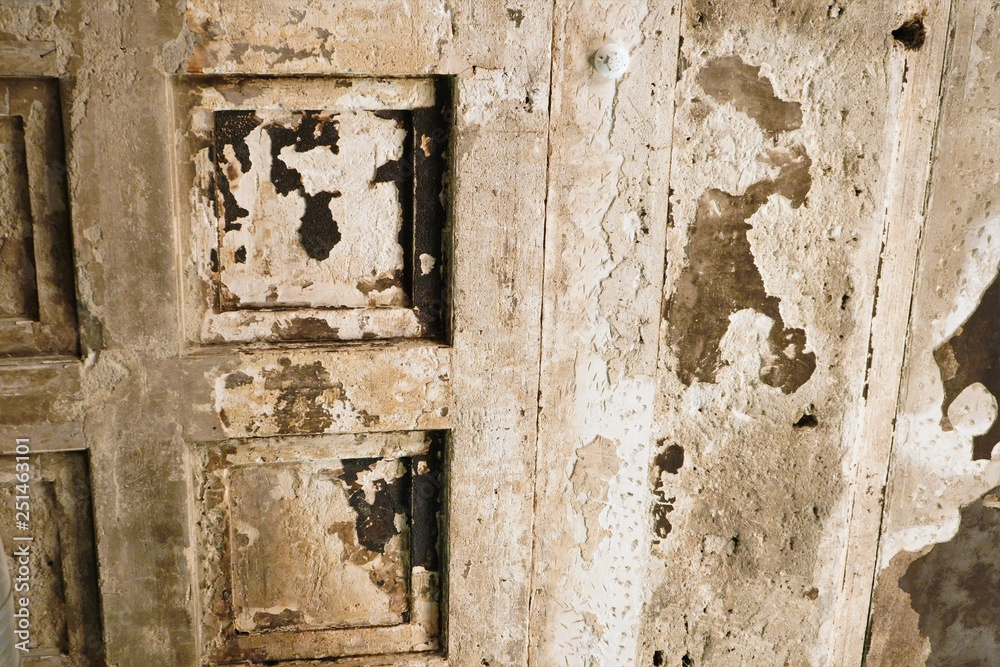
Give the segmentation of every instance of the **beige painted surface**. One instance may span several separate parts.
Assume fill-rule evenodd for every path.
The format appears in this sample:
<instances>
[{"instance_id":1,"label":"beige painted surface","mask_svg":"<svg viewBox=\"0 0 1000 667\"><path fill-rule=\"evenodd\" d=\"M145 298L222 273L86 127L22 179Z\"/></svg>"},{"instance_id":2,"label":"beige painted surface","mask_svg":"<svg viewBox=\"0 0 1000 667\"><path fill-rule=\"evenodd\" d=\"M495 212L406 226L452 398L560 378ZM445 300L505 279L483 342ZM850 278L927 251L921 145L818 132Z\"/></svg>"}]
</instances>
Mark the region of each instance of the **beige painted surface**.
<instances>
[{"instance_id":1,"label":"beige painted surface","mask_svg":"<svg viewBox=\"0 0 1000 667\"><path fill-rule=\"evenodd\" d=\"M999 261L996 0L591 0L451 1L189 0L179 3L18 0L0 5L0 232L0 452L27 436L38 453L39 570L38 664L180 665L225 664L596 667L863 664L908 665L1000 661L995 604L1000 474L992 457L999 395L992 295ZM607 41L628 49L632 65L621 80L599 78L590 58ZM408 155L443 158L448 172L431 186L406 176ZM443 212L440 248L406 255L438 206ZM421 134L413 118L442 104L442 135ZM418 306L412 283L437 271L445 286ZM79 620L97 594L101 628ZM61 235L72 227L72 263Z\"/></svg>"}]
</instances>

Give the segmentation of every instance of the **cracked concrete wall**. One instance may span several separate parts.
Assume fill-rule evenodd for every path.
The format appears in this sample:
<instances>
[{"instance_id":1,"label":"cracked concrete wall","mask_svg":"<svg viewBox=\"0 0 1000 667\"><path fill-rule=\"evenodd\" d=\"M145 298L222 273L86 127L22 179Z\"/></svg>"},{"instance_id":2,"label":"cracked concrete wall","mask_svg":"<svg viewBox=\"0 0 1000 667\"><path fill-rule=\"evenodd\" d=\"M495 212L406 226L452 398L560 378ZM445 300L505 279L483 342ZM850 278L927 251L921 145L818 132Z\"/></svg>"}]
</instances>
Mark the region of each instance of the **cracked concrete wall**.
<instances>
[{"instance_id":1,"label":"cracked concrete wall","mask_svg":"<svg viewBox=\"0 0 1000 667\"><path fill-rule=\"evenodd\" d=\"M10 91L44 77L59 94L67 154L44 198L32 171L31 113L0 109L0 207L0 312L25 320L0 332L0 432L88 454L102 628L78 621L91 584L85 530L62 552L64 585L46 588L51 633L39 635L74 665L308 664L332 656L401 652L406 658L349 658L356 665L843 665L874 664L950 664L959 659L991 661L1000 649L995 618L997 509L997 272L996 1L929 0L622 0L396 3L242 0L164 3L27 0L0 4L0 83ZM30 240L33 211L66 207L71 213L75 268L59 273L61 245ZM632 67L619 81L598 78L589 58L609 40L630 50ZM443 217L437 237L404 239L412 209ZM417 188L404 167L434 157L436 189ZM447 118L447 141L420 129L430 108ZM445 520L411 494L419 487L446 507ZM58 291L75 277L76 328L65 323L75 299ZM448 431L444 454L426 444ZM447 479L433 478L437 451Z\"/></svg>"}]
</instances>

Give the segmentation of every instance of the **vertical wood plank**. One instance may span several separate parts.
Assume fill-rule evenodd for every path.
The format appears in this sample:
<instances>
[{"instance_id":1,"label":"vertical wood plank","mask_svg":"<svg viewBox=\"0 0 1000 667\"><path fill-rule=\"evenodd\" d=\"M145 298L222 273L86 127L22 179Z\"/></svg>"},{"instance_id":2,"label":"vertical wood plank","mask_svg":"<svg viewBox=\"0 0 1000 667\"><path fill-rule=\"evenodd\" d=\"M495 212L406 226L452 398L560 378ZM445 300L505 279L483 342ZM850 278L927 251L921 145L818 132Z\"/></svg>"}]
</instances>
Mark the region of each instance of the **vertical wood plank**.
<instances>
[{"instance_id":1,"label":"vertical wood plank","mask_svg":"<svg viewBox=\"0 0 1000 667\"><path fill-rule=\"evenodd\" d=\"M637 659L641 618L648 592L646 581L651 535L648 466L654 442L653 425L656 361L668 209L668 184L679 9L675 1L555 2L550 178L546 222L546 261L530 665L617 665L646 663ZM630 70L618 81L599 77L590 61L604 42L615 42L631 52Z\"/></svg>"}]
</instances>

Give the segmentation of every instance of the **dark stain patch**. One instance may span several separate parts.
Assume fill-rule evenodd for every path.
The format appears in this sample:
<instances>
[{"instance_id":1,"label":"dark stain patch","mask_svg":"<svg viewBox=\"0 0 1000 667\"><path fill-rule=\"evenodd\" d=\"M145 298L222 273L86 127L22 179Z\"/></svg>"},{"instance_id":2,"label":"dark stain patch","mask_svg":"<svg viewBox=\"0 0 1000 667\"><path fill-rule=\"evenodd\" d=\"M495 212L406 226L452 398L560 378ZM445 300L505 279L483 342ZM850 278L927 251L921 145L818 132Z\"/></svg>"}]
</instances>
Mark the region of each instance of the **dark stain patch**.
<instances>
[{"instance_id":1,"label":"dark stain patch","mask_svg":"<svg viewBox=\"0 0 1000 667\"><path fill-rule=\"evenodd\" d=\"M677 474L684 463L684 449L679 445L671 444L663 451L656 455L654 462L656 468L670 474Z\"/></svg>"},{"instance_id":2,"label":"dark stain patch","mask_svg":"<svg viewBox=\"0 0 1000 667\"><path fill-rule=\"evenodd\" d=\"M805 414L793 424L793 428L799 429L808 428L814 428L818 426L818 420L816 416L812 414Z\"/></svg>"},{"instance_id":3,"label":"dark stain patch","mask_svg":"<svg viewBox=\"0 0 1000 667\"><path fill-rule=\"evenodd\" d=\"M668 497L664 485L663 473L672 474L677 474L684 462L684 448L678 445L671 444L657 454L654 459L652 471L653 489L653 523L654 541L658 542L666 538L672 530L672 525L668 516L675 508L676 497ZM657 443L662 447L663 441Z\"/></svg>"},{"instance_id":4,"label":"dark stain patch","mask_svg":"<svg viewBox=\"0 0 1000 667\"><path fill-rule=\"evenodd\" d=\"M738 110L746 114L757 122L761 128L772 134L796 129L802 126L802 113L799 103L781 100L776 96L771 82L765 77L759 76L760 68L746 64L740 57L735 55L714 60L705 65L697 75L697 81L706 92L721 103L731 103Z\"/></svg>"},{"instance_id":5,"label":"dark stain patch","mask_svg":"<svg viewBox=\"0 0 1000 667\"><path fill-rule=\"evenodd\" d=\"M324 260L328 258L332 249L342 239L338 224L333 218L329 206L334 194L330 192L319 192L312 196L307 196L305 210L301 219L302 223L298 231L300 242L309 257L318 261Z\"/></svg>"},{"instance_id":6,"label":"dark stain patch","mask_svg":"<svg viewBox=\"0 0 1000 667\"><path fill-rule=\"evenodd\" d=\"M366 427L371 427L379 423L380 419L380 416L376 414L374 415L369 413L364 409L358 411L358 416L362 423Z\"/></svg>"},{"instance_id":7,"label":"dark stain patch","mask_svg":"<svg viewBox=\"0 0 1000 667\"><path fill-rule=\"evenodd\" d=\"M439 546L442 529L440 525L441 517L441 500L445 486L445 477L443 469L444 445L444 437L440 433L431 435L431 445L427 454L413 457L412 462L412 485L411 558L413 567L423 567L429 571L437 571L440 565Z\"/></svg>"},{"instance_id":8,"label":"dark stain patch","mask_svg":"<svg viewBox=\"0 0 1000 667\"><path fill-rule=\"evenodd\" d=\"M665 663L664 651L660 650L656 650L653 654L652 663L653 667L662 667Z\"/></svg>"},{"instance_id":9,"label":"dark stain patch","mask_svg":"<svg viewBox=\"0 0 1000 667\"><path fill-rule=\"evenodd\" d=\"M234 259L236 263L245 263L246 261L247 251L245 246L241 246L235 251L234 255Z\"/></svg>"},{"instance_id":10,"label":"dark stain patch","mask_svg":"<svg viewBox=\"0 0 1000 667\"><path fill-rule=\"evenodd\" d=\"M254 614L253 621L257 630L270 630L299 625L304 622L304 612L297 610L286 609L278 614L266 612L258 612Z\"/></svg>"},{"instance_id":11,"label":"dark stain patch","mask_svg":"<svg viewBox=\"0 0 1000 667\"><path fill-rule=\"evenodd\" d=\"M396 515L409 516L409 475L407 474L393 480L375 479L370 482L374 489L374 500L370 505L367 500L365 490L359 480L360 475L365 472L370 472L381 459L365 458L363 459L344 459L343 464L343 479L348 489L348 502L356 513L356 531L359 544L370 551L384 554L386 545L393 536L399 534L396 524Z\"/></svg>"},{"instance_id":12,"label":"dark stain patch","mask_svg":"<svg viewBox=\"0 0 1000 667\"><path fill-rule=\"evenodd\" d=\"M306 203L298 232L303 248L311 259L322 261L328 258L333 248L341 239L338 223L333 218L329 206L333 198L339 196L340 192L322 191L310 196L303 186L301 174L295 169L288 167L279 155L284 148L291 147L298 153L304 153L319 147L327 147L334 155L339 153L339 134L336 114L330 114L318 111L304 111L298 113L300 121L296 128L270 124L266 129L271 140L271 166L270 179L278 194L285 196L296 190Z\"/></svg>"},{"instance_id":13,"label":"dark stain patch","mask_svg":"<svg viewBox=\"0 0 1000 667\"><path fill-rule=\"evenodd\" d=\"M397 271L390 275L375 276L359 281L356 286L359 291L367 297L373 292L381 292L391 288L402 285L402 271Z\"/></svg>"},{"instance_id":14,"label":"dark stain patch","mask_svg":"<svg viewBox=\"0 0 1000 667\"><path fill-rule=\"evenodd\" d=\"M225 389L231 389L252 384L252 378L248 375L240 371L228 374L225 378L224 383Z\"/></svg>"},{"instance_id":15,"label":"dark stain patch","mask_svg":"<svg viewBox=\"0 0 1000 667\"><path fill-rule=\"evenodd\" d=\"M305 317L303 318L294 318L286 325L275 323L272 328L272 333L281 340L289 341L300 340L339 340L339 327L333 327L325 320L313 317Z\"/></svg>"},{"instance_id":16,"label":"dark stain patch","mask_svg":"<svg viewBox=\"0 0 1000 667\"><path fill-rule=\"evenodd\" d=\"M932 667L995 665L1000 654L1000 615L997 611L997 602L1000 598L1000 487L996 487L974 502L962 508L959 529L950 541L938 544L911 563L899 581L900 588L909 594L912 608L919 614L919 631L930 640L931 650L926 665Z\"/></svg>"},{"instance_id":17,"label":"dark stain patch","mask_svg":"<svg viewBox=\"0 0 1000 667\"><path fill-rule=\"evenodd\" d=\"M965 388L977 382L982 384L996 397L1000 397L1000 313L1000 279L995 279L982 295L979 306L953 336L941 344L933 353L944 387L941 427L945 430L952 430L952 425L947 415L950 405ZM973 460L989 460L994 447L1000 440L1000 419L996 419L990 429L984 434L975 436L973 440Z\"/></svg>"},{"instance_id":18,"label":"dark stain patch","mask_svg":"<svg viewBox=\"0 0 1000 667\"><path fill-rule=\"evenodd\" d=\"M906 50L919 50L923 45L926 39L926 29L924 24L922 18L918 16L909 19L891 32L893 39L900 43Z\"/></svg>"},{"instance_id":19,"label":"dark stain patch","mask_svg":"<svg viewBox=\"0 0 1000 667\"><path fill-rule=\"evenodd\" d=\"M252 166L249 149L245 138L262 122L253 110L223 110L214 113L213 150L216 169L214 185L221 202L216 203L222 206L225 232L242 229L237 220L249 216L249 212L238 204L230 188L231 181L236 179L235 166L228 162L225 150L226 146L231 146L243 173L248 172Z\"/></svg>"},{"instance_id":20,"label":"dark stain patch","mask_svg":"<svg viewBox=\"0 0 1000 667\"><path fill-rule=\"evenodd\" d=\"M524 14L522 10L518 8L507 8L507 15L509 20L515 23L515 28L520 28L522 22L524 18Z\"/></svg>"},{"instance_id":21,"label":"dark stain patch","mask_svg":"<svg viewBox=\"0 0 1000 667\"><path fill-rule=\"evenodd\" d=\"M668 341L678 360L678 376L688 387L695 381L714 382L721 360L720 343L730 324L729 316L749 307L774 320L768 339L771 353L761 366L760 379L769 386L781 388L784 393L793 393L810 378L816 367L815 353L806 352L806 332L799 328L786 328L779 310L779 299L767 293L747 236L751 227L746 221L775 194L789 199L793 208L802 207L811 186L810 159L801 145L788 150L775 149L768 154L767 161L780 169L779 174L751 184L743 194L735 195L712 188L700 197L695 221L689 228L689 263L682 273L675 293L668 302L665 311L668 327Z\"/></svg>"},{"instance_id":22,"label":"dark stain patch","mask_svg":"<svg viewBox=\"0 0 1000 667\"><path fill-rule=\"evenodd\" d=\"M264 389L279 392L274 404L274 413L279 433L322 433L332 424L332 418L326 408L324 393L332 389L337 390L340 397L344 394L340 383L332 383L329 374L320 361L315 361L310 364L294 364L286 357L280 357L278 363L280 368L263 371Z\"/></svg>"}]
</instances>

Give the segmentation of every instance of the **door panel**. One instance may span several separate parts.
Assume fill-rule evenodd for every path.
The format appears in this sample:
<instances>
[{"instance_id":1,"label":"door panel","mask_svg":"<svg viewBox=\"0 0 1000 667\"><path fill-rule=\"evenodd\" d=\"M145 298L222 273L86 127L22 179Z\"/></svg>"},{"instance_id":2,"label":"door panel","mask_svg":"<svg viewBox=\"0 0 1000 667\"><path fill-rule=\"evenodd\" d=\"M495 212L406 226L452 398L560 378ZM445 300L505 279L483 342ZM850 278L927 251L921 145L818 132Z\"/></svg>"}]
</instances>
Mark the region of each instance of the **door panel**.
<instances>
[{"instance_id":1,"label":"door panel","mask_svg":"<svg viewBox=\"0 0 1000 667\"><path fill-rule=\"evenodd\" d=\"M888 664L954 654L928 596L928 581L959 581L989 559L951 556L989 536L997 475L989 459L990 367L991 288L995 78L989 43L995 2L833 0L463 1L320 0L8 0L0 15L0 482L17 481L18 438L26 439L37 522L18 529L16 488L0 510L4 542L34 543L37 664L194 665L265 663L411 666L861 664L874 577L878 579L867 660ZM591 58L608 41L632 55L624 78L600 78Z\"/></svg>"},{"instance_id":2,"label":"door panel","mask_svg":"<svg viewBox=\"0 0 1000 667\"><path fill-rule=\"evenodd\" d=\"M442 664L445 649L452 664L523 664L526 657L539 338L551 8L544 2L508 7L445 3L189 2L185 6L79 2L43 2L0 7L0 22L13 40L0 49L3 76L50 75L62 91L82 358L10 363L3 424L45 449L82 448L90 464L106 662L123 665L182 665L355 656L365 664ZM4 156L19 157L18 127L8 122ZM19 305L32 285L12 280L9 301Z\"/></svg>"}]
</instances>

